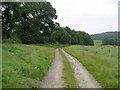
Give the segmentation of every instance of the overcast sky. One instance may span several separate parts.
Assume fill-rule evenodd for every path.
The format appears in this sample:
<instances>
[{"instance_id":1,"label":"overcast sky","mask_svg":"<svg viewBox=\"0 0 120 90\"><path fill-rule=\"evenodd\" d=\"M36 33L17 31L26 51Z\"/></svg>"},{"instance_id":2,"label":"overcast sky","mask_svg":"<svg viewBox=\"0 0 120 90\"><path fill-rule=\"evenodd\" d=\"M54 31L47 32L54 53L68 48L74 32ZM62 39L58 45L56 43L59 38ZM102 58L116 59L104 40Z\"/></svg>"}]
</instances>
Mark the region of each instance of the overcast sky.
<instances>
[{"instance_id":1,"label":"overcast sky","mask_svg":"<svg viewBox=\"0 0 120 90\"><path fill-rule=\"evenodd\" d=\"M64 26L68 26L72 29L83 31L84 31L90 34L94 34L109 31L117 31L118 29L118 1L120 1L120 0L47 0L47 1L51 2L52 6L56 9L58 17L59 18L55 21L61 24L60 25L64 27Z\"/></svg>"}]
</instances>

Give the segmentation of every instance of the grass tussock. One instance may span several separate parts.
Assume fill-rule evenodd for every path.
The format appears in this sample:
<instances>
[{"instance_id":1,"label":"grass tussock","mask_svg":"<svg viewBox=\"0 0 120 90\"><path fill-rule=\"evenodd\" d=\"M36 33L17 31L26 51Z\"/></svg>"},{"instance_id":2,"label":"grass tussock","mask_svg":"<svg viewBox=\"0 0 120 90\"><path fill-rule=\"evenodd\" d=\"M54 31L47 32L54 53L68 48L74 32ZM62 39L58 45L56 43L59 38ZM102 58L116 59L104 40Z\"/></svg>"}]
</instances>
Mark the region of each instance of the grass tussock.
<instances>
[{"instance_id":1,"label":"grass tussock","mask_svg":"<svg viewBox=\"0 0 120 90\"><path fill-rule=\"evenodd\" d=\"M67 52L79 60L88 70L96 79L103 87L108 88L117 88L118 86L118 47L116 46L85 46L73 45L75 46L66 47L65 50Z\"/></svg>"},{"instance_id":2,"label":"grass tussock","mask_svg":"<svg viewBox=\"0 0 120 90\"><path fill-rule=\"evenodd\" d=\"M77 88L77 85L74 77L74 73L70 63L66 57L62 52L60 49L60 54L62 55L64 67L63 70L63 76L65 87L66 88Z\"/></svg>"},{"instance_id":3,"label":"grass tussock","mask_svg":"<svg viewBox=\"0 0 120 90\"><path fill-rule=\"evenodd\" d=\"M52 61L54 57L54 53L55 49L53 48L46 47L40 46L31 45L13 44L3 44L3 52L2 50L3 56L3 60L2 62L3 66L2 70L3 70L2 80L3 88L35 88L39 87L41 81L51 65Z\"/></svg>"}]
</instances>

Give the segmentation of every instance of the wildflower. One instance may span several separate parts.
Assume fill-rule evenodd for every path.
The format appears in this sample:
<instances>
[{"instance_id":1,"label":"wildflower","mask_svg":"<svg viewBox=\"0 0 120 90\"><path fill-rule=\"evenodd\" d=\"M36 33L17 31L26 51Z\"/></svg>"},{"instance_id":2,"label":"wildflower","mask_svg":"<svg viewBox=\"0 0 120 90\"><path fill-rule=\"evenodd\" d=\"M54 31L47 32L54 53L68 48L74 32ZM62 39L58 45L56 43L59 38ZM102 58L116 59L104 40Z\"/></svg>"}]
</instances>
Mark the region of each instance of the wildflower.
<instances>
[{"instance_id":1,"label":"wildflower","mask_svg":"<svg viewBox=\"0 0 120 90\"><path fill-rule=\"evenodd\" d=\"M40 70L40 68L37 69Z\"/></svg>"},{"instance_id":2,"label":"wildflower","mask_svg":"<svg viewBox=\"0 0 120 90\"><path fill-rule=\"evenodd\" d=\"M34 69L37 69L37 67L34 67Z\"/></svg>"}]
</instances>

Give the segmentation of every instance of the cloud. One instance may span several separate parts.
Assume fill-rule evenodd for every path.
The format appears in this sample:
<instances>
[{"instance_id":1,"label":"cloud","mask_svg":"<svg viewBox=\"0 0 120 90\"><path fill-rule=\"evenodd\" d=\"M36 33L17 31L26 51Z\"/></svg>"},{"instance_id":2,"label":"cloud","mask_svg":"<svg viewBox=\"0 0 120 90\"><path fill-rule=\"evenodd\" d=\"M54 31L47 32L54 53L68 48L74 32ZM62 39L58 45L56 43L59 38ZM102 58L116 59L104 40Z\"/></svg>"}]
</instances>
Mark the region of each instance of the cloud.
<instances>
[{"instance_id":1,"label":"cloud","mask_svg":"<svg viewBox=\"0 0 120 90\"><path fill-rule=\"evenodd\" d=\"M48 0L46 1L50 1L53 6L57 11L57 13L58 17L57 22L59 22L61 26L68 26L73 29L78 30L86 31L87 32L91 34L98 33L106 31L111 31L109 30L115 31L113 30L118 30L118 1L120 0Z\"/></svg>"}]
</instances>

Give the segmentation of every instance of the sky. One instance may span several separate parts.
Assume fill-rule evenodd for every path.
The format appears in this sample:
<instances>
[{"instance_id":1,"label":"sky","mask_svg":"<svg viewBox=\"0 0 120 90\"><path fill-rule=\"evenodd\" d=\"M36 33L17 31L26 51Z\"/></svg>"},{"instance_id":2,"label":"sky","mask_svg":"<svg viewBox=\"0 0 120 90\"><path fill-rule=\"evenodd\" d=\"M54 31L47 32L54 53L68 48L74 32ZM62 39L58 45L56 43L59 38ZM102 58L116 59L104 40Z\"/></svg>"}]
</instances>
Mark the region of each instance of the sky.
<instances>
[{"instance_id":1,"label":"sky","mask_svg":"<svg viewBox=\"0 0 120 90\"><path fill-rule=\"evenodd\" d=\"M58 19L54 21L60 23L60 26L64 27L67 26L71 28L71 29L75 29L77 31L84 31L90 34L95 34L104 32L109 31L117 31L118 29L118 3L120 0L47 0L45 1L49 1L56 10L57 11Z\"/></svg>"}]
</instances>

